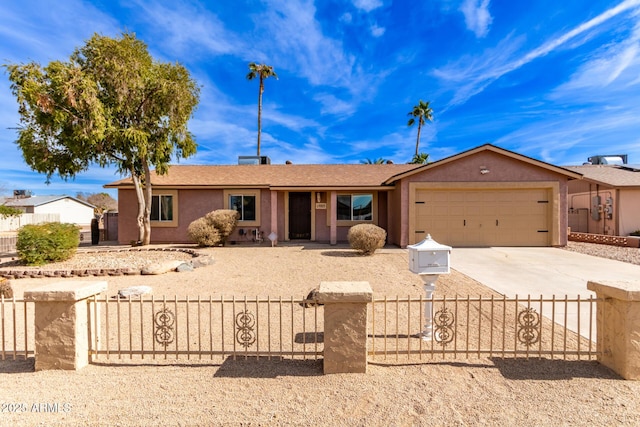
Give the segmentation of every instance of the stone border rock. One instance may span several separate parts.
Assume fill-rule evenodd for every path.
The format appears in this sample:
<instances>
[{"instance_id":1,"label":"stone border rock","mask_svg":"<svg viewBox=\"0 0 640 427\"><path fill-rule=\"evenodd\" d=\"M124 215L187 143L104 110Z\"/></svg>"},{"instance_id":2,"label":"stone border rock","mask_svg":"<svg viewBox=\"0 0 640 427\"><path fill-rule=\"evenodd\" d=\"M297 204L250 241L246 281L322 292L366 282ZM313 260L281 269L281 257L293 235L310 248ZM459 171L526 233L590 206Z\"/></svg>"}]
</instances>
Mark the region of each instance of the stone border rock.
<instances>
[{"instance_id":1,"label":"stone border rock","mask_svg":"<svg viewBox=\"0 0 640 427\"><path fill-rule=\"evenodd\" d=\"M142 269L126 268L98 269L93 268L91 269L82 269L38 270L12 270L0 271L0 277L8 279L35 278L48 278L57 277L61 278L76 277L103 276L111 276L138 275L142 274ZM193 249L171 248L129 248L125 249L109 249L83 252L87 254L95 254L121 252L139 252L150 251L173 252L181 252L191 255L193 259L191 263L194 268L205 266L210 264L214 261L211 256L202 254Z\"/></svg>"}]
</instances>

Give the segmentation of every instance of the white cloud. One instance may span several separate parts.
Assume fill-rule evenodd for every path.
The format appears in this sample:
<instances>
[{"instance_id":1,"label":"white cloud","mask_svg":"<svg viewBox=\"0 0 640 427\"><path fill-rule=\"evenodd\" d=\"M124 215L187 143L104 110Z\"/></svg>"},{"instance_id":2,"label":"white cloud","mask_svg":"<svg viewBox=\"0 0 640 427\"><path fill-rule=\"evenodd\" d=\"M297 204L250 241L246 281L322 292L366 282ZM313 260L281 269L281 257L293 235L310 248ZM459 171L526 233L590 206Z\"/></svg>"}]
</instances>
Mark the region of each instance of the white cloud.
<instances>
[{"instance_id":1,"label":"white cloud","mask_svg":"<svg viewBox=\"0 0 640 427\"><path fill-rule=\"evenodd\" d=\"M315 19L316 9L311 0L294 1L290 0L271 0L266 11L253 17L258 31L270 34L273 36L259 40L252 50L245 52L245 59L254 60L256 53L262 54L270 62L278 65L278 69L286 69L306 79L314 86L330 86L347 89L352 94L361 94L375 92L377 77L381 70L376 70L376 75L364 73L358 65L356 57L346 51L341 41L324 35L320 23Z\"/></svg>"},{"instance_id":2,"label":"white cloud","mask_svg":"<svg viewBox=\"0 0 640 427\"><path fill-rule=\"evenodd\" d=\"M158 38L162 39L163 43L156 43L170 48L171 52L187 57L199 49L205 51L209 54L219 55L236 53L247 48L241 37L226 29L224 24L215 15L201 7L191 6L182 2L170 3L172 6L165 6L159 3L137 0L136 5L141 10L136 12L139 18L144 20L151 24L150 28L155 29Z\"/></svg>"},{"instance_id":3,"label":"white cloud","mask_svg":"<svg viewBox=\"0 0 640 427\"><path fill-rule=\"evenodd\" d=\"M350 24L353 20L353 16L349 13L347 12L340 16L339 20L341 23Z\"/></svg>"},{"instance_id":4,"label":"white cloud","mask_svg":"<svg viewBox=\"0 0 640 427\"><path fill-rule=\"evenodd\" d=\"M11 5L16 2L0 2L0 35L3 41L0 45L0 57L5 61L25 62L33 60L43 63L47 63L52 60L62 60L67 59L74 49L81 45L95 33L110 35L117 35L122 29L117 21L90 4L76 0L57 2L54 7L45 7L39 2L24 0L18 5ZM29 12L24 14L21 9L25 9Z\"/></svg>"},{"instance_id":5,"label":"white cloud","mask_svg":"<svg viewBox=\"0 0 640 427\"><path fill-rule=\"evenodd\" d=\"M353 3L355 7L368 13L374 10L383 6L383 2L380 0L353 0Z\"/></svg>"},{"instance_id":6,"label":"white cloud","mask_svg":"<svg viewBox=\"0 0 640 427\"><path fill-rule=\"evenodd\" d=\"M564 97L592 97L597 94L599 98L610 98L619 94L625 97L630 95L629 91L631 87L636 86L636 91L640 91L637 87L640 82L640 23L638 23L631 36L618 42L610 43L590 57L571 77L569 81L556 89L552 95L553 100Z\"/></svg>"},{"instance_id":7,"label":"white cloud","mask_svg":"<svg viewBox=\"0 0 640 427\"><path fill-rule=\"evenodd\" d=\"M378 37L380 37L385 34L386 28L382 27L380 27L376 24L372 24L370 28L371 32L372 35L377 38Z\"/></svg>"},{"instance_id":8,"label":"white cloud","mask_svg":"<svg viewBox=\"0 0 640 427\"><path fill-rule=\"evenodd\" d=\"M512 40L510 36L503 40L497 48L486 50L482 56L476 57L465 57L455 62L435 70L431 73L442 81L453 83L452 87L455 91L454 97L449 103L448 107L465 103L471 97L481 92L493 82L506 74L518 69L531 62L550 53L572 40L596 28L601 24L622 13L640 6L640 0L627 0L609 9L588 21L581 24L574 28L551 39L527 53L516 56L516 50L522 42L522 38L516 38ZM458 85L463 82L462 86Z\"/></svg>"},{"instance_id":9,"label":"white cloud","mask_svg":"<svg viewBox=\"0 0 640 427\"><path fill-rule=\"evenodd\" d=\"M318 102L322 105L321 114L328 114L342 116L348 116L352 114L356 111L357 107L355 103L341 100L332 94L328 93L319 93L314 96L314 100Z\"/></svg>"},{"instance_id":10,"label":"white cloud","mask_svg":"<svg viewBox=\"0 0 640 427\"><path fill-rule=\"evenodd\" d=\"M639 139L636 132L637 118L634 109L622 107L606 110L599 105L571 112L563 108L546 111L536 111L536 116L542 117L542 120L537 120L533 123L525 125L499 138L494 142L498 145L511 147L518 152L527 153L540 153L542 160L552 163L557 163L562 159L566 159L569 155L573 157L573 161L563 161L564 164L572 163L577 164L586 161L587 157L599 153L604 149L608 152L618 152L627 153L630 142ZM632 150L640 155L640 144Z\"/></svg>"},{"instance_id":11,"label":"white cloud","mask_svg":"<svg viewBox=\"0 0 640 427\"><path fill-rule=\"evenodd\" d=\"M464 15L467 28L475 33L476 37L482 38L486 36L493 19L489 11L489 0L464 0L463 4L461 5L460 10Z\"/></svg>"}]
</instances>

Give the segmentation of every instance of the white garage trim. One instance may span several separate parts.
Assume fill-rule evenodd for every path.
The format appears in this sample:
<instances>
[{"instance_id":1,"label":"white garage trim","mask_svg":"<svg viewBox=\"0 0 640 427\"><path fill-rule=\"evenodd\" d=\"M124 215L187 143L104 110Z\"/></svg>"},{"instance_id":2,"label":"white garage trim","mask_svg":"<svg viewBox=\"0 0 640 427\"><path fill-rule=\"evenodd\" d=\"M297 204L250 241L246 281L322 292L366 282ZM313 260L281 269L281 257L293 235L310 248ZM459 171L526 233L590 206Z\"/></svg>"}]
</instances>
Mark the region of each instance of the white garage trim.
<instances>
[{"instance_id":1,"label":"white garage trim","mask_svg":"<svg viewBox=\"0 0 640 427\"><path fill-rule=\"evenodd\" d=\"M468 182L409 182L409 244L416 243L416 196L418 191L423 190L436 190L440 191L445 190L476 190L480 191L485 190L515 190L538 189L547 190L549 194L549 241L551 246L560 246L560 198L559 183L556 181L542 181L538 182L490 182L486 183Z\"/></svg>"}]
</instances>

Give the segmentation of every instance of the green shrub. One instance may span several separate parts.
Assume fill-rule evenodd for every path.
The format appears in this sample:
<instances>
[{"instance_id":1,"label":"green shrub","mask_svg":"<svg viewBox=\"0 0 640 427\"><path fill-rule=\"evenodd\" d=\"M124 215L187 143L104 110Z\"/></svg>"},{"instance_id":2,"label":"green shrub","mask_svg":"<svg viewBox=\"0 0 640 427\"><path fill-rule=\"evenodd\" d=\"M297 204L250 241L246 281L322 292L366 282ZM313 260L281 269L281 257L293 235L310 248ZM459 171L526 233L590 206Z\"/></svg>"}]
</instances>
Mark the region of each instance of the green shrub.
<instances>
[{"instance_id":1,"label":"green shrub","mask_svg":"<svg viewBox=\"0 0 640 427\"><path fill-rule=\"evenodd\" d=\"M17 208L12 207L4 205L0 205L0 217L1 219L5 219L13 217L17 217L21 215L23 211Z\"/></svg>"},{"instance_id":2,"label":"green shrub","mask_svg":"<svg viewBox=\"0 0 640 427\"><path fill-rule=\"evenodd\" d=\"M80 241L80 228L72 224L52 223L46 223L35 225L27 225L20 228L18 232L16 247L19 258L28 265L40 265L51 262L63 261L69 259L75 254Z\"/></svg>"},{"instance_id":3,"label":"green shrub","mask_svg":"<svg viewBox=\"0 0 640 427\"><path fill-rule=\"evenodd\" d=\"M348 234L348 240L351 248L359 251L365 255L372 255L376 250L384 246L386 238L386 231L380 227L372 224L359 224L350 228Z\"/></svg>"},{"instance_id":4,"label":"green shrub","mask_svg":"<svg viewBox=\"0 0 640 427\"><path fill-rule=\"evenodd\" d=\"M237 225L238 219L238 214L236 210L221 209L209 213L203 217L192 222L189 226L187 231L189 238L200 246L213 246L224 245L228 237Z\"/></svg>"}]
</instances>

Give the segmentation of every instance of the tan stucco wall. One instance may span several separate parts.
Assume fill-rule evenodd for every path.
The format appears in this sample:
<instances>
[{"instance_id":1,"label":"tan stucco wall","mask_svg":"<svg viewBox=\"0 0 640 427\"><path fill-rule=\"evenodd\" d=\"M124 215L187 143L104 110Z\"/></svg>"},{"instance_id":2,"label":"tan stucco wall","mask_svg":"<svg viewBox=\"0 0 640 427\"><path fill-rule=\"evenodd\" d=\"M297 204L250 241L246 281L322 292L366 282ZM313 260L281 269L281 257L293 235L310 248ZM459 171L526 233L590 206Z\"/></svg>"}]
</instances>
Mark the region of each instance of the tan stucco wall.
<instances>
[{"instance_id":1,"label":"tan stucco wall","mask_svg":"<svg viewBox=\"0 0 640 427\"><path fill-rule=\"evenodd\" d=\"M399 246L400 246L401 226L401 192L400 190L401 182L396 184L396 188L388 193L388 211L389 213L387 227L387 242Z\"/></svg>"},{"instance_id":2,"label":"tan stucco wall","mask_svg":"<svg viewBox=\"0 0 640 427\"><path fill-rule=\"evenodd\" d=\"M634 231L640 230L640 189L621 189L619 192L619 204L617 204L617 209L619 220L619 235L625 236ZM614 201L614 218L616 210L616 204Z\"/></svg>"},{"instance_id":3,"label":"tan stucco wall","mask_svg":"<svg viewBox=\"0 0 640 427\"><path fill-rule=\"evenodd\" d=\"M586 223L579 228L574 227L573 231L612 235L627 235L619 222L621 220L625 210L622 203L627 197L610 187L583 181L570 181L568 184L568 205L569 209L573 208L575 213L579 215L578 210L586 210ZM614 210L613 215L610 219L602 212L599 220L592 219L591 214L592 209L591 205L593 197L599 195L601 198L601 203L605 205L605 199L609 197L613 199ZM633 219L633 215L636 215L637 209L634 212L634 206L640 206L640 203L635 203L630 200L627 209L631 209L629 213L629 225L636 223ZM635 197L639 197L640 193L636 193Z\"/></svg>"},{"instance_id":4,"label":"tan stucco wall","mask_svg":"<svg viewBox=\"0 0 640 427\"><path fill-rule=\"evenodd\" d=\"M604 281L590 281L586 284L588 289L595 292L598 299L596 316L597 322L597 338L598 361L613 370L625 379L640 380L640 283L631 281L626 282Z\"/></svg>"}]
</instances>

